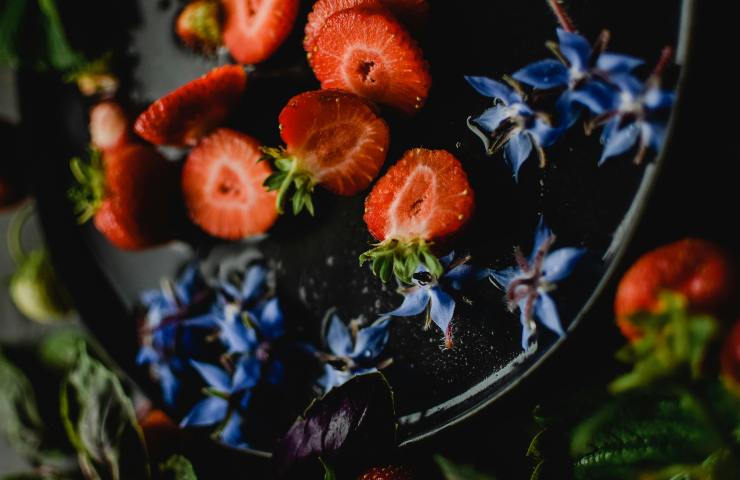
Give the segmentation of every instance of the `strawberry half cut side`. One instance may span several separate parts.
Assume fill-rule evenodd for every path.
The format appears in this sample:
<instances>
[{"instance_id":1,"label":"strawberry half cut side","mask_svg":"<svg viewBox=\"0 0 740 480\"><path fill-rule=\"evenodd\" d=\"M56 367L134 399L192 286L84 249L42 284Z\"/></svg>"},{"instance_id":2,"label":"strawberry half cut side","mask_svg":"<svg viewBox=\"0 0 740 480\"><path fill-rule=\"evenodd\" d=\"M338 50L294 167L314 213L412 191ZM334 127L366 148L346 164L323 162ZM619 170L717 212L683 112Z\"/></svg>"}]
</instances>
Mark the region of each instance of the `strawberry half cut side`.
<instances>
[{"instance_id":1,"label":"strawberry half cut side","mask_svg":"<svg viewBox=\"0 0 740 480\"><path fill-rule=\"evenodd\" d=\"M333 193L343 196L351 196L368 187L379 172L386 158L389 141L389 130L387 124L365 100L353 94L336 90L322 90L302 93L291 99L281 112L279 117L281 137L286 144L285 148L263 148L264 158L274 161L276 172L264 182L268 190L277 192L276 209L281 214L287 197L291 195L292 212L297 215L305 208L312 216L315 212L312 196L315 185L320 185Z\"/></svg>"},{"instance_id":2,"label":"strawberry half cut side","mask_svg":"<svg viewBox=\"0 0 740 480\"><path fill-rule=\"evenodd\" d=\"M212 236L230 240L237 240L265 233L278 218L274 208L275 194L265 191L262 185L272 171L268 163L260 161L260 143L250 136L231 130L222 128L205 137L187 158L182 175L182 189L187 210L192 221Z\"/></svg>"},{"instance_id":3,"label":"strawberry half cut side","mask_svg":"<svg viewBox=\"0 0 740 480\"><path fill-rule=\"evenodd\" d=\"M393 273L401 283L411 284L412 277L422 265L437 278L442 274L443 268L433 251L464 227L472 216L474 208L474 195L462 166L458 159L445 150L431 150L416 148L406 152L402 158L378 181L366 200L364 219L372 236L380 242L360 256L360 265L370 261L372 272L384 282L388 281Z\"/></svg>"},{"instance_id":4,"label":"strawberry half cut side","mask_svg":"<svg viewBox=\"0 0 740 480\"><path fill-rule=\"evenodd\" d=\"M139 136L156 145L183 146L194 146L198 140L220 125L238 104L246 86L247 76L242 66L234 65L226 65L212 70L205 75L182 86L151 104L136 120L134 129Z\"/></svg>"},{"instance_id":5,"label":"strawberry half cut side","mask_svg":"<svg viewBox=\"0 0 740 480\"><path fill-rule=\"evenodd\" d=\"M293 27L297 16L299 5L299 0L222 0L224 11L223 41L234 59L238 62L244 64L250 64L259 63L266 60L279 48L289 35Z\"/></svg>"},{"instance_id":6,"label":"strawberry half cut side","mask_svg":"<svg viewBox=\"0 0 740 480\"><path fill-rule=\"evenodd\" d=\"M328 18L317 36L311 54L311 66L323 89L335 88L351 92L375 102L390 106L410 116L420 109L426 101L431 85L431 77L423 53L407 30L387 10L360 6L339 12Z\"/></svg>"}]
</instances>

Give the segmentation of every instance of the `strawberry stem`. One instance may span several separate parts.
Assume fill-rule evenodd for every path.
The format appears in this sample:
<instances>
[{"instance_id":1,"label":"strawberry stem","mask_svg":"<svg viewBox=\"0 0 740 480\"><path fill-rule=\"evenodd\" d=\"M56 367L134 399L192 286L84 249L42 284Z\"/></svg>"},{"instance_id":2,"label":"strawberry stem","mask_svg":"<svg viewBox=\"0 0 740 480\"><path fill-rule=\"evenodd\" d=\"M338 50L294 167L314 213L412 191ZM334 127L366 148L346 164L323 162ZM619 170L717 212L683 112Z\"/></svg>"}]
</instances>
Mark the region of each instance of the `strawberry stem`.
<instances>
[{"instance_id":1,"label":"strawberry stem","mask_svg":"<svg viewBox=\"0 0 740 480\"><path fill-rule=\"evenodd\" d=\"M102 154L98 149L90 148L89 161L85 162L79 157L72 158L70 161L70 169L77 184L72 187L68 190L68 198L73 204L76 213L78 217L78 223L83 224L92 218L100 208L106 193L105 177Z\"/></svg>"},{"instance_id":2,"label":"strawberry stem","mask_svg":"<svg viewBox=\"0 0 740 480\"><path fill-rule=\"evenodd\" d=\"M270 191L277 191L276 210L280 215L284 213L283 206L289 191L293 188L296 190L292 193L291 201L293 214L297 215L305 208L314 217L315 211L312 196L314 184L309 173L300 169L297 158L291 156L282 148L276 148L262 147L263 160L273 160L276 171L267 178L263 185Z\"/></svg>"},{"instance_id":3,"label":"strawberry stem","mask_svg":"<svg viewBox=\"0 0 740 480\"><path fill-rule=\"evenodd\" d=\"M421 265L425 266L429 273L438 278L443 274L443 268L437 257L432 254L430 248L431 244L421 239L409 241L402 241L395 239L388 239L380 243L376 244L369 250L359 256L360 267L370 260L372 272L384 282L389 281L392 273L402 284L412 284L413 276Z\"/></svg>"}]
</instances>

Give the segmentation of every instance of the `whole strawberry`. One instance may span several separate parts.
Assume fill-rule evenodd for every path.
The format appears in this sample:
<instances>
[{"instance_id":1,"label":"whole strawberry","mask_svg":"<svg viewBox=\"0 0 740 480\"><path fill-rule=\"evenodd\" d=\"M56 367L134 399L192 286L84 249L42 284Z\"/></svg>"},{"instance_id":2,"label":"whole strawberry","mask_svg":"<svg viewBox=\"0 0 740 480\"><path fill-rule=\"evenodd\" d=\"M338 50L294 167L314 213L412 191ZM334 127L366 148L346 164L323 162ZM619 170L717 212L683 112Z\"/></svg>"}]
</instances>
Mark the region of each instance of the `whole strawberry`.
<instances>
[{"instance_id":1,"label":"whole strawberry","mask_svg":"<svg viewBox=\"0 0 740 480\"><path fill-rule=\"evenodd\" d=\"M175 29L178 38L188 47L198 52L213 54L222 43L221 32L221 17L220 4L214 0L195 0L185 6L177 18Z\"/></svg>"},{"instance_id":2,"label":"whole strawberry","mask_svg":"<svg viewBox=\"0 0 740 480\"><path fill-rule=\"evenodd\" d=\"M444 269L431 250L444 246L445 241L462 229L471 218L474 208L474 195L460 161L447 151L416 148L406 152L403 156L375 185L365 203L364 219L372 236L380 242L360 256L360 263L371 262L373 272L385 282L389 280L392 273L402 282L409 284L419 265L423 264L432 275L439 277Z\"/></svg>"},{"instance_id":3,"label":"whole strawberry","mask_svg":"<svg viewBox=\"0 0 740 480\"><path fill-rule=\"evenodd\" d=\"M712 243L704 240L688 238L659 248L642 256L626 273L620 281L615 300L615 311L618 325L625 337L632 340L642 337L642 332L631 321L632 316L641 312L657 312L660 308L659 295L665 291L670 291L683 295L690 311L719 314L728 304L735 288L735 276L731 260L726 253Z\"/></svg>"},{"instance_id":4,"label":"whole strawberry","mask_svg":"<svg viewBox=\"0 0 740 480\"><path fill-rule=\"evenodd\" d=\"M80 223L93 219L96 228L107 237L109 241L121 249L138 250L162 244L173 239L179 217L178 213L179 191L178 187L179 169L150 146L131 144L105 154L93 149L89 163L78 158L72 159L70 167L78 184L69 191L70 198L74 204Z\"/></svg>"},{"instance_id":5,"label":"whole strawberry","mask_svg":"<svg viewBox=\"0 0 740 480\"><path fill-rule=\"evenodd\" d=\"M271 191L277 191L276 206L278 212L283 213L283 205L291 189L295 189L291 201L293 213L297 214L304 209L313 215L314 207L311 195L317 184L338 195L351 196L368 187L379 172L386 158L389 141L389 129L385 122L367 102L353 94L336 90L322 90L302 93L292 98L280 113L279 120L281 137L286 144L284 148L263 148L266 157L274 161L277 172L268 178L264 185Z\"/></svg>"},{"instance_id":6,"label":"whole strawberry","mask_svg":"<svg viewBox=\"0 0 740 480\"><path fill-rule=\"evenodd\" d=\"M215 68L205 75L182 86L151 104L136 120L134 129L138 135L151 143L158 145L183 146L194 146L198 140L215 129L223 122L240 100L246 86L247 76L242 66L227 65Z\"/></svg>"},{"instance_id":7,"label":"whole strawberry","mask_svg":"<svg viewBox=\"0 0 740 480\"><path fill-rule=\"evenodd\" d=\"M372 467L364 473L359 476L357 480L413 480L416 478L413 473L412 469L403 465L390 465L386 466Z\"/></svg>"}]
</instances>

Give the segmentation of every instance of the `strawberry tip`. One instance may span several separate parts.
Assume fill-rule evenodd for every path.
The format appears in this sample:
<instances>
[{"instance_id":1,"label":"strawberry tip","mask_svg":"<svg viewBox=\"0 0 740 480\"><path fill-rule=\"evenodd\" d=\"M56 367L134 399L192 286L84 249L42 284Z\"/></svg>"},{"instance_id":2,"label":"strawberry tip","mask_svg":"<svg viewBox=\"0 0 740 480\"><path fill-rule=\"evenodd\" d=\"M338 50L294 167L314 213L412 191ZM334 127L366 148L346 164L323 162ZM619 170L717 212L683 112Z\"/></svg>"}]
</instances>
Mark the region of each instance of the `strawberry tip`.
<instances>
[{"instance_id":1,"label":"strawberry tip","mask_svg":"<svg viewBox=\"0 0 740 480\"><path fill-rule=\"evenodd\" d=\"M431 243L421 239L409 241L403 241L396 239L389 239L375 245L369 250L361 254L359 258L360 266L371 261L371 271L385 283L389 281L392 273L403 284L412 284L413 276L422 264L434 277L439 278L443 272L443 267L438 259L431 251Z\"/></svg>"}]
</instances>

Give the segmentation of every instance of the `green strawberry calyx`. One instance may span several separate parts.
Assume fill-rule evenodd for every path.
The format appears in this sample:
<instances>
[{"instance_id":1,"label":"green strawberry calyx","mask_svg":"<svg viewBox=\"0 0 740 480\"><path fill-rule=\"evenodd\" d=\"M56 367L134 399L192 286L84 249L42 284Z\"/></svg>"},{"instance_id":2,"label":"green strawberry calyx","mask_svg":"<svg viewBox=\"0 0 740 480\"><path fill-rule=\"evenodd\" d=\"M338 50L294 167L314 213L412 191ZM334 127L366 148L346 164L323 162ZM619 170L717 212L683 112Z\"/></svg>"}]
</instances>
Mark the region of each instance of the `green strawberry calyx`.
<instances>
[{"instance_id":1,"label":"green strawberry calyx","mask_svg":"<svg viewBox=\"0 0 740 480\"><path fill-rule=\"evenodd\" d=\"M268 191L277 191L276 209L279 214L284 214L284 204L290 190L294 190L291 196L292 212L296 216L305 208L312 217L315 213L312 197L315 185L311 174L300 167L298 159L292 156L283 148L262 147L263 156L261 161L270 160L274 165L276 171L265 180L264 185Z\"/></svg>"},{"instance_id":2,"label":"green strawberry calyx","mask_svg":"<svg viewBox=\"0 0 740 480\"><path fill-rule=\"evenodd\" d=\"M102 154L100 150L91 148L88 162L79 157L75 157L70 160L70 169L76 182L68 191L68 198L72 203L79 223L83 224L91 219L101 207L106 194L106 185Z\"/></svg>"},{"instance_id":3,"label":"green strawberry calyx","mask_svg":"<svg viewBox=\"0 0 740 480\"><path fill-rule=\"evenodd\" d=\"M421 239L406 241L395 239L387 239L374 245L371 249L361 254L359 258L360 266L371 261L371 271L385 283L389 280L392 273L401 282L405 284L412 284L413 276L422 264L432 276L439 278L444 270L439 260L431 251L432 243Z\"/></svg>"}]
</instances>

